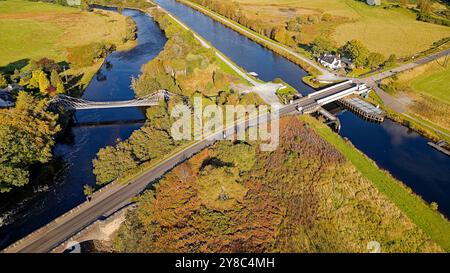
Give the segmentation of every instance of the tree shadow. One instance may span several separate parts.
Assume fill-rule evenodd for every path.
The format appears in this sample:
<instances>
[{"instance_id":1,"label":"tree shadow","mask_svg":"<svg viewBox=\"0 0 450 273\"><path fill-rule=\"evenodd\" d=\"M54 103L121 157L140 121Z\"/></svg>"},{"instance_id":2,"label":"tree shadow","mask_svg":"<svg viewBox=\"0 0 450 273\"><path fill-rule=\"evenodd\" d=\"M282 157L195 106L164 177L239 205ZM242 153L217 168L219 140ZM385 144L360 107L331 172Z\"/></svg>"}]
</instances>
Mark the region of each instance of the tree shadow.
<instances>
[{"instance_id":1,"label":"tree shadow","mask_svg":"<svg viewBox=\"0 0 450 273\"><path fill-rule=\"evenodd\" d=\"M210 157L205 160L204 160L200 169L201 170L203 170L205 167L210 165L216 168L225 167L231 167L235 166L231 163L224 162L218 158L216 157Z\"/></svg>"},{"instance_id":2,"label":"tree shadow","mask_svg":"<svg viewBox=\"0 0 450 273\"><path fill-rule=\"evenodd\" d=\"M0 67L0 71L4 73L10 74L14 73L15 69L20 70L26 66L30 63L30 59L28 58L24 59L23 59L13 62L12 62L3 67Z\"/></svg>"}]
</instances>

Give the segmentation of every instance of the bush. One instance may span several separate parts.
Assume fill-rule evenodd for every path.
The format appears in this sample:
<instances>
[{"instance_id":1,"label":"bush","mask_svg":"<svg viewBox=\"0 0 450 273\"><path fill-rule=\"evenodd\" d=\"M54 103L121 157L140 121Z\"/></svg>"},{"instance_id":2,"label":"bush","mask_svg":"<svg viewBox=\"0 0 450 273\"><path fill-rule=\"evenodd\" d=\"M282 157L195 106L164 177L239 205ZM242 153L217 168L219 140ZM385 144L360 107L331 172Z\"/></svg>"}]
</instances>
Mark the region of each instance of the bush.
<instances>
[{"instance_id":1,"label":"bush","mask_svg":"<svg viewBox=\"0 0 450 273\"><path fill-rule=\"evenodd\" d=\"M321 20L325 22L329 22L333 20L333 16L332 15L328 13L323 13L325 14L322 14Z\"/></svg>"},{"instance_id":2,"label":"bush","mask_svg":"<svg viewBox=\"0 0 450 273\"><path fill-rule=\"evenodd\" d=\"M445 18L435 16L431 14L420 12L417 16L417 20L432 23L446 26L450 26L450 20L449 20Z\"/></svg>"},{"instance_id":3,"label":"bush","mask_svg":"<svg viewBox=\"0 0 450 273\"><path fill-rule=\"evenodd\" d=\"M0 88L5 88L8 84L6 77L0 72Z\"/></svg>"},{"instance_id":4,"label":"bush","mask_svg":"<svg viewBox=\"0 0 450 273\"><path fill-rule=\"evenodd\" d=\"M107 54L111 52L115 49L114 45L99 43L92 43L90 44L76 47L69 49L67 58L71 64L77 67L82 67L91 66L101 58L106 58Z\"/></svg>"}]
</instances>

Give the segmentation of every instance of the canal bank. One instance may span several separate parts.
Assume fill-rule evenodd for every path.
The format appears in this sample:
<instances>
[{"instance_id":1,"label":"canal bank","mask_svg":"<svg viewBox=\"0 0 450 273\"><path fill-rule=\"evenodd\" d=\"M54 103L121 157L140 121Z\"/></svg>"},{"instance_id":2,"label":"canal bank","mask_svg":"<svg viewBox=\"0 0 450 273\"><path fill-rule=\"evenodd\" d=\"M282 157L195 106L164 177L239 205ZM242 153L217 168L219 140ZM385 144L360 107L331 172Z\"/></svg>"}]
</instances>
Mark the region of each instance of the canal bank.
<instances>
[{"instance_id":1,"label":"canal bank","mask_svg":"<svg viewBox=\"0 0 450 273\"><path fill-rule=\"evenodd\" d=\"M429 203L436 201L439 205L439 210L448 217L450 213L450 174L446 171L450 165L450 158L435 150L427 144L428 140L398 123L387 120L380 124L371 123L363 120L351 113L343 111L339 115L342 125L340 135L350 140L356 148L360 150L375 162L379 166L388 171L396 178L403 182ZM158 4L170 12L204 38L239 66L248 71L254 71L259 74L261 80L270 81L276 78L281 78L304 95L316 91L300 81L307 73L294 63L273 52L233 30L219 23L205 15L187 6L172 0L156 0Z\"/></svg>"}]
</instances>

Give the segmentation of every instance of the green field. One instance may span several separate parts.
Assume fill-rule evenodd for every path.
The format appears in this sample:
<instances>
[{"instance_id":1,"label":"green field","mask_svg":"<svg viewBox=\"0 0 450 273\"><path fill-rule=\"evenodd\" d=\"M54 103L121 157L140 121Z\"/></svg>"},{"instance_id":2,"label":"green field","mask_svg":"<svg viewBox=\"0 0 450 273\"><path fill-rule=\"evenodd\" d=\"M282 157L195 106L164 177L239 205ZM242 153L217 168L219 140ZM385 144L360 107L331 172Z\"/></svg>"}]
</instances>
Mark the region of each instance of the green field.
<instances>
[{"instance_id":1,"label":"green field","mask_svg":"<svg viewBox=\"0 0 450 273\"><path fill-rule=\"evenodd\" d=\"M66 60L67 49L71 47L85 45L94 42L108 42L121 46L126 30L125 17L113 12L83 12L76 8L66 7L52 4L19 0L10 0L6 1L0 1L0 45L0 66L4 66L10 63L25 59L38 59L43 57L47 57L59 61Z\"/></svg>"},{"instance_id":2,"label":"green field","mask_svg":"<svg viewBox=\"0 0 450 273\"><path fill-rule=\"evenodd\" d=\"M442 58L414 68L396 75L396 77L383 80L384 86L390 86L392 90L385 89L390 92L395 96L400 92L401 96L407 98L410 102L407 109L407 113L434 127L445 132L450 131L450 115L448 115L450 108L450 70L449 57L442 57Z\"/></svg>"},{"instance_id":3,"label":"green field","mask_svg":"<svg viewBox=\"0 0 450 273\"><path fill-rule=\"evenodd\" d=\"M450 35L450 27L443 26L417 21L415 13L404 8L397 8L385 9L381 7L372 7L360 1L352 0L305 0L301 1L283 0L238 0L249 13L254 16L254 12L258 12L258 17L268 23L273 22L281 22L284 15L286 21L297 15L329 13L339 18L343 18L347 20L338 20L334 26L326 26L332 32L331 36L339 46L349 40L356 39L361 41L372 51L379 52L387 56L393 53L399 57L413 54L424 50L430 47L432 43ZM303 33L307 36L315 36L327 33L319 25L315 28L306 26Z\"/></svg>"},{"instance_id":4,"label":"green field","mask_svg":"<svg viewBox=\"0 0 450 273\"><path fill-rule=\"evenodd\" d=\"M383 170L379 169L376 164L332 131L329 127L309 116L302 116L304 120L313 126L318 134L338 150L383 194L399 208L419 227L434 241L447 251L450 251L450 222L446 220L443 216L433 210L419 197L413 194L411 190L406 187Z\"/></svg>"},{"instance_id":5,"label":"green field","mask_svg":"<svg viewBox=\"0 0 450 273\"><path fill-rule=\"evenodd\" d=\"M445 67L438 68L434 71L431 71L421 75L414 79L410 84L415 91L423 93L434 97L450 105L450 64Z\"/></svg>"}]
</instances>

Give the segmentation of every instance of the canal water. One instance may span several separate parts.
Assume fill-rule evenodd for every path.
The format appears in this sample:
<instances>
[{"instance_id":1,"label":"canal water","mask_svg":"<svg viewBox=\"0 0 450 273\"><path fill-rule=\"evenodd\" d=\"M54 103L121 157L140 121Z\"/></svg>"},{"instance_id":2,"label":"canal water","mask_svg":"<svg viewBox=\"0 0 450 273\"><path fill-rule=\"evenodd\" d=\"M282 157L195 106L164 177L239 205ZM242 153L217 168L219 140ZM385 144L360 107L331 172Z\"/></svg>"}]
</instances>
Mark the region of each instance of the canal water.
<instances>
[{"instance_id":1,"label":"canal water","mask_svg":"<svg viewBox=\"0 0 450 273\"><path fill-rule=\"evenodd\" d=\"M116 143L117 139L127 139L133 131L141 127L145 118L145 110L137 108L123 108L118 109L83 110L76 113L76 123L65 135L60 137L54 151L54 159L52 163L35 172L33 181L27 186L7 194L0 194L0 249L19 239L84 201L83 188L84 184L95 185L95 177L92 171L92 160L100 148ZM129 51L115 52L110 55L98 74L90 83L83 96L84 100L103 101L125 100L134 98L134 93L130 86L132 77L139 77L141 66L157 56L167 42L163 33L152 18L141 12L125 8L123 14L132 17L136 23L138 30L138 45Z\"/></svg>"},{"instance_id":2,"label":"canal water","mask_svg":"<svg viewBox=\"0 0 450 273\"><path fill-rule=\"evenodd\" d=\"M347 137L356 147L367 155L379 165L411 188L428 202L434 201L438 203L440 211L450 218L450 158L427 145L428 140L398 123L387 120L381 124L376 124L365 121L349 112L344 112L339 116L342 126L340 133L343 137ZM237 64L246 70L256 72L262 80L269 81L279 77L305 95L315 90L302 83L301 78L307 73L298 66L285 58L278 55L229 28L217 22L205 15L187 6L172 0L155 0L159 5L173 14L203 37Z\"/></svg>"}]
</instances>

